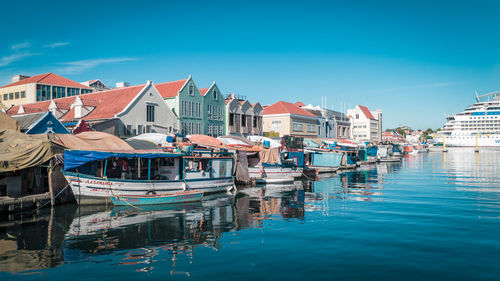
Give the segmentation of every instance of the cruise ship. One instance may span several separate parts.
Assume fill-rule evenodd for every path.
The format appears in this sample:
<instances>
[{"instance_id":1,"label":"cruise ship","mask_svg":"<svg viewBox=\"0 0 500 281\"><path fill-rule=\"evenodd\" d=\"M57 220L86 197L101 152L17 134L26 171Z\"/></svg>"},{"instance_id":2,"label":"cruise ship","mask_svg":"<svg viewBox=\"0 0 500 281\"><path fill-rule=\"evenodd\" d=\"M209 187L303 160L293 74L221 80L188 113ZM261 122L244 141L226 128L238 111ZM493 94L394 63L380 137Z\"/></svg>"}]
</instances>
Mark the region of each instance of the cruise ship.
<instances>
[{"instance_id":1,"label":"cruise ship","mask_svg":"<svg viewBox=\"0 0 500 281\"><path fill-rule=\"evenodd\" d=\"M500 91L479 96L476 94L476 102L458 114L452 115L446 117L447 121L442 130L442 134L444 141L447 146L471 146L494 147L500 147Z\"/></svg>"}]
</instances>

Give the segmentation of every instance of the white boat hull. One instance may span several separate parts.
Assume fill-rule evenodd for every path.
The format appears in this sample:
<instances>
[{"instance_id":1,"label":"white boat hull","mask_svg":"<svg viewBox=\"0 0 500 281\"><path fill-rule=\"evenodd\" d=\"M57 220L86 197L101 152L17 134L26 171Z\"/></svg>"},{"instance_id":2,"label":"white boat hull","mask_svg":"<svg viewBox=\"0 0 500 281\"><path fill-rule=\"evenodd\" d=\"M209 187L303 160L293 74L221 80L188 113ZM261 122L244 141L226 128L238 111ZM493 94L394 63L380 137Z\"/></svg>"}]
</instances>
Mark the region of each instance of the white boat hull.
<instances>
[{"instance_id":1,"label":"white boat hull","mask_svg":"<svg viewBox=\"0 0 500 281\"><path fill-rule=\"evenodd\" d=\"M164 181L160 180L156 181L134 180L110 179L95 177L83 174L68 172L63 172L71 188L76 199L79 204L97 204L107 202L109 197L116 196L141 195L154 193L159 195L188 190L198 190L207 193L223 192L229 190L234 187L234 182L232 177L209 179L196 179L181 181Z\"/></svg>"},{"instance_id":2,"label":"white boat hull","mask_svg":"<svg viewBox=\"0 0 500 281\"><path fill-rule=\"evenodd\" d=\"M257 183L279 183L292 182L296 178L301 178L303 173L303 168L282 167L278 166L271 167L263 167L263 172L257 167L248 167L249 173L249 177L255 179Z\"/></svg>"}]
</instances>

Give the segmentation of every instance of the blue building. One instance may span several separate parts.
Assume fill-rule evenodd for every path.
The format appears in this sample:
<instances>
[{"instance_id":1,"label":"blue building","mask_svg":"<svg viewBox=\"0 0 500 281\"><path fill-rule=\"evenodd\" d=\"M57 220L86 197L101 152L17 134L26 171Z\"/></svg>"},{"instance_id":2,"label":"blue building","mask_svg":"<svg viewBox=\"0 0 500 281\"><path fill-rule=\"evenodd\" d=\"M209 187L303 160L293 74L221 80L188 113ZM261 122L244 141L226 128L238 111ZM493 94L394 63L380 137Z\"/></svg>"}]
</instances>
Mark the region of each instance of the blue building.
<instances>
[{"instance_id":1,"label":"blue building","mask_svg":"<svg viewBox=\"0 0 500 281\"><path fill-rule=\"evenodd\" d=\"M12 117L18 121L22 133L29 134L41 134L48 133L67 134L71 134L60 121L55 117L51 111L43 112L29 114L17 115Z\"/></svg>"}]
</instances>

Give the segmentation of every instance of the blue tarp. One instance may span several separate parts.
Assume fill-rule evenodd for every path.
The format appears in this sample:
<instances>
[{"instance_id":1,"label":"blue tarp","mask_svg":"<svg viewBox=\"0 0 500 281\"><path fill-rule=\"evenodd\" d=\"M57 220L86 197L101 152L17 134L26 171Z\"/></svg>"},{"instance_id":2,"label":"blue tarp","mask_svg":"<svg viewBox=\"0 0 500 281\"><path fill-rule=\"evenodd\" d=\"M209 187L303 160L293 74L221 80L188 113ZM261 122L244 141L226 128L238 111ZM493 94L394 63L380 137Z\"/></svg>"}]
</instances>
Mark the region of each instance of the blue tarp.
<instances>
[{"instance_id":1,"label":"blue tarp","mask_svg":"<svg viewBox=\"0 0 500 281\"><path fill-rule=\"evenodd\" d=\"M64 155L64 170L73 169L90 162L95 161L107 159L111 157L124 158L154 158L175 157L179 157L185 154L163 152L155 153L127 153L107 152L95 151L73 150L65 150Z\"/></svg>"},{"instance_id":2,"label":"blue tarp","mask_svg":"<svg viewBox=\"0 0 500 281\"><path fill-rule=\"evenodd\" d=\"M377 156L378 148L377 146L369 146L365 148L367 149L366 150L367 156L371 156L375 157Z\"/></svg>"},{"instance_id":3,"label":"blue tarp","mask_svg":"<svg viewBox=\"0 0 500 281\"><path fill-rule=\"evenodd\" d=\"M318 153L312 154L312 163L310 163L314 166L333 167L338 167L340 166L343 154L342 153L328 152L326 153Z\"/></svg>"},{"instance_id":4,"label":"blue tarp","mask_svg":"<svg viewBox=\"0 0 500 281\"><path fill-rule=\"evenodd\" d=\"M288 159L294 159L295 162L298 167L303 167L304 165L304 153L302 152L288 152Z\"/></svg>"},{"instance_id":5,"label":"blue tarp","mask_svg":"<svg viewBox=\"0 0 500 281\"><path fill-rule=\"evenodd\" d=\"M319 148L319 145L315 142L309 139L304 139L304 146L306 147L315 148Z\"/></svg>"}]
</instances>

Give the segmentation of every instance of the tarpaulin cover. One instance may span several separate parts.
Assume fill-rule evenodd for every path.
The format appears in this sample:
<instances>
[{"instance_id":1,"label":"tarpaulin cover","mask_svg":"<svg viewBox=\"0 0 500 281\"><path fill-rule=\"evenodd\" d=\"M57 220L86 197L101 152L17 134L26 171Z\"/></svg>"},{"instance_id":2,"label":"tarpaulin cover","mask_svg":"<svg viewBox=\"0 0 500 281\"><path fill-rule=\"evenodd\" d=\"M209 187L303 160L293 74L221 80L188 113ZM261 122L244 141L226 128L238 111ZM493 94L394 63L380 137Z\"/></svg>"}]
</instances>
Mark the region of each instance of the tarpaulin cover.
<instances>
[{"instance_id":1,"label":"tarpaulin cover","mask_svg":"<svg viewBox=\"0 0 500 281\"><path fill-rule=\"evenodd\" d=\"M89 162L107 159L111 157L124 158L149 158L172 157L179 157L185 154L160 152L156 153L140 152L111 152L97 151L75 150L64 150L64 169L66 170L75 168L85 164Z\"/></svg>"},{"instance_id":2,"label":"tarpaulin cover","mask_svg":"<svg viewBox=\"0 0 500 281\"><path fill-rule=\"evenodd\" d=\"M12 130L0 130L0 172L10 172L19 170L40 165L49 160L57 154L63 153L63 147L51 141L47 134L28 135Z\"/></svg>"},{"instance_id":3,"label":"tarpaulin cover","mask_svg":"<svg viewBox=\"0 0 500 281\"><path fill-rule=\"evenodd\" d=\"M220 140L217 139L209 136L203 135L192 135L187 138L192 142L192 143L200 146L207 147L224 147L225 143Z\"/></svg>"},{"instance_id":4,"label":"tarpaulin cover","mask_svg":"<svg viewBox=\"0 0 500 281\"><path fill-rule=\"evenodd\" d=\"M269 147L272 148L281 148L281 142L277 140L272 139L267 137L259 136L248 136L247 138L251 141L255 143L260 143L269 142Z\"/></svg>"},{"instance_id":5,"label":"tarpaulin cover","mask_svg":"<svg viewBox=\"0 0 500 281\"><path fill-rule=\"evenodd\" d=\"M373 157L377 156L378 147L376 146L367 146L366 149L367 156L371 156Z\"/></svg>"},{"instance_id":6,"label":"tarpaulin cover","mask_svg":"<svg viewBox=\"0 0 500 281\"><path fill-rule=\"evenodd\" d=\"M157 145L166 146L170 143L174 141L174 135L163 134L159 133L147 133L132 137L128 139L137 140L142 140L149 141L156 144Z\"/></svg>"},{"instance_id":7,"label":"tarpaulin cover","mask_svg":"<svg viewBox=\"0 0 500 281\"><path fill-rule=\"evenodd\" d=\"M275 164L279 162L279 148L270 148L272 149L268 149L260 151L259 154L260 162L262 163Z\"/></svg>"},{"instance_id":8,"label":"tarpaulin cover","mask_svg":"<svg viewBox=\"0 0 500 281\"><path fill-rule=\"evenodd\" d=\"M216 139L220 140L229 145L233 145L250 146L250 148L254 144L250 141L242 137L232 136L221 136Z\"/></svg>"},{"instance_id":9,"label":"tarpaulin cover","mask_svg":"<svg viewBox=\"0 0 500 281\"><path fill-rule=\"evenodd\" d=\"M325 153L318 153L312 154L312 166L337 167L339 167L341 164L343 154L341 153L329 152Z\"/></svg>"},{"instance_id":10,"label":"tarpaulin cover","mask_svg":"<svg viewBox=\"0 0 500 281\"><path fill-rule=\"evenodd\" d=\"M297 166L302 167L304 166L304 153L302 152L288 152L288 159L293 159L295 162Z\"/></svg>"},{"instance_id":11,"label":"tarpaulin cover","mask_svg":"<svg viewBox=\"0 0 500 281\"><path fill-rule=\"evenodd\" d=\"M17 121L18 120L16 120L5 113L1 111L0 112L0 130L14 130L19 131L20 129L20 127Z\"/></svg>"},{"instance_id":12,"label":"tarpaulin cover","mask_svg":"<svg viewBox=\"0 0 500 281\"><path fill-rule=\"evenodd\" d=\"M305 147L314 148L319 148L320 146L319 144L314 141L310 139L304 139L304 145Z\"/></svg>"},{"instance_id":13,"label":"tarpaulin cover","mask_svg":"<svg viewBox=\"0 0 500 281\"><path fill-rule=\"evenodd\" d=\"M96 150L105 151L128 150L133 150L133 148L128 144L126 142L115 136L107 133L101 132L90 131L88 132L84 132L76 135L64 134L57 134L51 135L52 140L70 149L81 150Z\"/></svg>"},{"instance_id":14,"label":"tarpaulin cover","mask_svg":"<svg viewBox=\"0 0 500 281\"><path fill-rule=\"evenodd\" d=\"M248 164L247 153L244 151L239 151L237 152L236 171L236 180L240 182L250 182L250 180L248 168Z\"/></svg>"}]
</instances>

